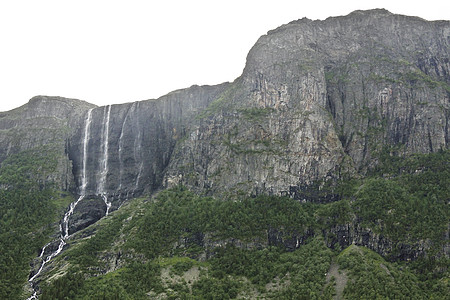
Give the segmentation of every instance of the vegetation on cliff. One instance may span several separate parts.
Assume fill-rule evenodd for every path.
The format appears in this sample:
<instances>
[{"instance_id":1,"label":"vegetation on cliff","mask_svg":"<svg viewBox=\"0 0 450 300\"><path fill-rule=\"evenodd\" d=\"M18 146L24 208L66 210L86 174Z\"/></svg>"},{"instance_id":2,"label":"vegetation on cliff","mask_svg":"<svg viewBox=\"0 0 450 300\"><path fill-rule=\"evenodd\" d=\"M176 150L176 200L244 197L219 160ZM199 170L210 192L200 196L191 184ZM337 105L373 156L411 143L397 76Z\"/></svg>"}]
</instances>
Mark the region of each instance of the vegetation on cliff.
<instances>
[{"instance_id":1,"label":"vegetation on cliff","mask_svg":"<svg viewBox=\"0 0 450 300\"><path fill-rule=\"evenodd\" d=\"M449 213L447 208L450 182L449 166L450 150L424 155L414 155L401 159L385 150L379 158L380 163L367 178L343 180L332 192L339 195L340 200L325 204L305 203L285 197L259 196L230 201L196 195L182 186L160 192L156 197L135 199L107 218L77 234L66 251L55 259L55 267L44 276L41 299L144 299L150 295L164 295L170 298L208 299L264 296L279 299L329 299L337 290L338 280L326 275L335 263L348 277L349 283L343 290L343 297L349 299L378 295L401 298L442 298L449 292L448 279L448 259L443 249L449 243L446 238ZM56 192L48 177L57 165L57 154L48 146L10 156L0 167L1 199L0 211L1 275L1 299L16 299L21 297L23 287L29 275L29 263L55 230L63 208L70 202L70 198ZM362 246L350 245L348 249L342 239L336 236L339 226L356 226L356 223L376 235L386 237L392 244L384 258ZM411 262L404 262L405 247L414 254Z\"/></svg>"},{"instance_id":2,"label":"vegetation on cliff","mask_svg":"<svg viewBox=\"0 0 450 300\"><path fill-rule=\"evenodd\" d=\"M60 213L71 201L71 196L57 193L48 177L57 168L57 156L52 146L45 146L10 156L1 164L0 173L0 293L0 299L20 299L22 287L28 278L30 272L29 265L36 254L49 239L49 235L54 232L55 222L59 221Z\"/></svg>"},{"instance_id":3,"label":"vegetation on cliff","mask_svg":"<svg viewBox=\"0 0 450 300\"><path fill-rule=\"evenodd\" d=\"M289 198L265 196L229 201L199 196L182 187L163 191L151 200L136 199L95 226L95 235L88 239L78 241L58 259L70 265L64 276L48 281L43 287L42 299L143 299L149 295L178 299L221 299L258 296L276 299L331 299L341 282L328 274L332 264L337 264L340 274L349 278L342 295L346 300L375 296L404 299L441 298L448 294L448 259L442 251L443 247L448 241L445 237L449 213L447 208L449 180L448 167L449 151L426 155L414 155L402 161L390 156L369 178L343 182L340 188L342 200L326 204L303 203ZM353 226L355 221L375 235L385 236L394 246L384 258L365 247L355 245L356 239L349 246L341 247L342 241L333 242L333 229L340 225ZM397 257L406 244L418 253L418 258L408 263ZM424 253L418 246L426 247Z\"/></svg>"}]
</instances>

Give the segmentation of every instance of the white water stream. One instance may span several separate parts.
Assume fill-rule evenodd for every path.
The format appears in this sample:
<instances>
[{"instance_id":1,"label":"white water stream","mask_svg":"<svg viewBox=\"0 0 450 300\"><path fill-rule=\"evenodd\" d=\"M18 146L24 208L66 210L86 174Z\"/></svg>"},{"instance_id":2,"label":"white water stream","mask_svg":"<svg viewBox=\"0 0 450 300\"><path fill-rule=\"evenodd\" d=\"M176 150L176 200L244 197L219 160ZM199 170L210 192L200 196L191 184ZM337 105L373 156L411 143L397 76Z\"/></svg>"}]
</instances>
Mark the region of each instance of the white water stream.
<instances>
[{"instance_id":1,"label":"white water stream","mask_svg":"<svg viewBox=\"0 0 450 300\"><path fill-rule=\"evenodd\" d=\"M27 300L37 299L37 291L34 285L34 281L41 273L45 265L60 253L66 244L66 240L70 237L69 230L69 220L79 202L85 198L88 181L87 167L88 155L88 148L90 137L92 118L92 109L89 109L85 122L83 141L83 149L80 195L78 199L70 204L68 211L65 214L60 226L60 235L58 248L47 256L45 257L45 252L48 247L56 241L46 244L42 249L39 257L42 261L40 267L36 273L28 280L34 292ZM109 139L110 127L111 105L109 105L104 107L101 137L101 159L99 165L99 171L97 179L98 184L97 186L96 193L102 197L106 207L106 215L108 215L111 207L111 203L108 199L107 191L106 189L107 177L109 170L108 162L109 156Z\"/></svg>"},{"instance_id":2,"label":"white water stream","mask_svg":"<svg viewBox=\"0 0 450 300\"><path fill-rule=\"evenodd\" d=\"M139 180L141 176L144 162L142 158L142 148L141 135L140 124L139 113L136 113L136 123L135 125L137 129L138 133L135 140L134 145L134 149L135 149L134 153L134 157L135 163L139 161L139 170L135 182L136 180L135 187L135 191L139 186ZM135 102L137 107L136 111L138 112L140 108L139 106L140 104L139 102Z\"/></svg>"},{"instance_id":3,"label":"white water stream","mask_svg":"<svg viewBox=\"0 0 450 300\"><path fill-rule=\"evenodd\" d=\"M127 122L129 115L130 110L132 110L135 104L136 103L133 103L130 109L125 116L122 124L121 131L119 138L119 144L118 142L119 149L118 147L119 165L119 186L118 190L120 191L122 189L123 169L123 159L122 157L124 144L123 139L125 127L125 125Z\"/></svg>"},{"instance_id":4,"label":"white water stream","mask_svg":"<svg viewBox=\"0 0 450 300\"><path fill-rule=\"evenodd\" d=\"M109 210L111 206L111 202L108 201L107 193L105 189L106 185L108 170L109 172L108 162L109 154L108 156L109 146L109 131L111 108L111 104L105 107L103 120L102 137L102 142L101 146L103 150L101 164L100 177L98 181L97 194L101 195L104 201L107 208L106 211L106 215L109 215Z\"/></svg>"},{"instance_id":5,"label":"white water stream","mask_svg":"<svg viewBox=\"0 0 450 300\"><path fill-rule=\"evenodd\" d=\"M78 203L85 197L86 189L88 181L86 172L87 166L87 162L88 146L90 135L90 131L92 119L92 109L90 109L87 114L87 117L85 122L85 126L83 142L83 151L82 172L82 176L80 194L79 198L74 202L71 203L69 209L65 214L63 219L62 226L60 223L60 235L58 249L46 257L44 259L45 250L51 243L46 244L42 249L41 253L39 257L42 261L41 265L38 271L28 280L34 292L27 300L37 299L37 291L35 288L33 283L37 276L39 276L45 265L60 253L63 249L66 244L65 240L69 237L69 219Z\"/></svg>"}]
</instances>

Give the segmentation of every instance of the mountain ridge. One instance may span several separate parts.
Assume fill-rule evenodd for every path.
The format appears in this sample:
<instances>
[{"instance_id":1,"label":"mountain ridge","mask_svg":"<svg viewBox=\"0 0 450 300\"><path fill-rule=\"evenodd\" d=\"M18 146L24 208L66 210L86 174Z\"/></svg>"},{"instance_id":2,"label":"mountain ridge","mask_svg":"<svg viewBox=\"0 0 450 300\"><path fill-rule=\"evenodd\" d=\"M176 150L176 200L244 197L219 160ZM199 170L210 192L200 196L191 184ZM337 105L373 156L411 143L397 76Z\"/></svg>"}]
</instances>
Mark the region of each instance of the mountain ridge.
<instances>
[{"instance_id":1,"label":"mountain ridge","mask_svg":"<svg viewBox=\"0 0 450 300\"><path fill-rule=\"evenodd\" d=\"M448 147L450 111L449 99L450 66L448 54L449 21L432 21L393 14L383 9L356 11L346 16L332 17L322 21L302 19L281 26L262 36L250 50L242 75L233 82L210 86L194 86L172 92L157 99L97 107L82 101L42 96L33 97L28 104L12 111L0 114L0 163L9 154L29 149L36 145L56 142L67 158L63 163L73 170L65 173L64 188L75 192L80 185L81 155L80 145L85 115L93 107L93 137L86 150L93 151L88 157L97 169L90 172L93 180L100 172L101 143L98 139L105 128L106 107L110 107L112 119L107 128L111 135L107 141L111 171L105 176L108 193L118 201L131 190L146 191L181 183L199 192L221 193L232 190L236 193L287 195L297 198L305 197L303 190L315 182L339 180L340 173L365 173L377 164L377 156L388 148L399 154L434 152ZM49 127L62 133L41 139L26 134L39 127L46 132ZM138 176L136 168L141 168L147 181L131 188ZM135 161L135 170L124 171L125 160ZM123 145L134 146L126 151L133 156L120 156ZM149 141L155 138L162 144L156 145ZM46 123L51 117L57 118L54 123ZM20 118L25 120L21 131ZM9 117L22 112L21 117ZM159 167L147 165L158 163Z\"/></svg>"},{"instance_id":2,"label":"mountain ridge","mask_svg":"<svg viewBox=\"0 0 450 300\"><path fill-rule=\"evenodd\" d=\"M108 125L108 155L110 172L106 176L107 191L118 207L131 191L148 192L159 188L183 184L197 191L215 194L232 193L288 195L305 200L304 190L315 183L325 181L335 183L343 173L363 175L377 164L378 156L389 148L399 155L434 152L448 147L450 111L450 66L448 54L449 21L432 21L393 14L382 8L368 11L355 11L346 16L332 17L322 20L301 19L281 26L262 36L250 50L242 75L233 82L210 86L195 86L175 91L156 99L97 107L82 101L55 97L37 96L21 108L0 114L0 162L10 153L20 152L41 144L57 141L61 153L65 155L64 168L73 171L64 173L64 189L75 192L80 185L81 147L84 120L88 109L93 109L92 138L87 148L92 183L100 176L101 136L105 129L106 107L110 108L112 120ZM26 135L40 127L44 132L49 127L60 132L40 141L38 135ZM128 171L123 168L126 160L136 166ZM26 114L7 121L12 116L24 110ZM56 123L46 123L54 114ZM22 131L19 119L31 120L24 122ZM128 147L124 155L120 154L123 146ZM145 181L138 180L142 171ZM93 186L88 193L96 194ZM11 135L11 129L18 131Z\"/></svg>"}]
</instances>

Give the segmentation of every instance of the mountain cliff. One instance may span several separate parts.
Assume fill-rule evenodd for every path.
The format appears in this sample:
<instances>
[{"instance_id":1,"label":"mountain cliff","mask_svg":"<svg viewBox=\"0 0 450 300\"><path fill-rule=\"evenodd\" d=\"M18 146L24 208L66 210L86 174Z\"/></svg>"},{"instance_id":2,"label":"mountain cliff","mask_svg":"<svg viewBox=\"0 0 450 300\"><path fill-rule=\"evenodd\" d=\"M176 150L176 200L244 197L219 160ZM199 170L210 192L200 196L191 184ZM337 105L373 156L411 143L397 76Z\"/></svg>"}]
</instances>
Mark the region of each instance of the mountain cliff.
<instances>
[{"instance_id":1,"label":"mountain cliff","mask_svg":"<svg viewBox=\"0 0 450 300\"><path fill-rule=\"evenodd\" d=\"M168 179L180 178L183 183L203 189L220 190L240 189L257 193L287 194L296 197L303 187L319 180L338 177L342 173L364 172L376 163L378 154L385 148L394 148L401 154L434 152L448 147L449 133L449 22L429 22L416 18L394 15L384 10L365 11L357 11L345 17L330 18L324 21L299 20L272 31L260 38L249 53L243 75L202 115L188 139L180 144L168 170Z\"/></svg>"},{"instance_id":2,"label":"mountain cliff","mask_svg":"<svg viewBox=\"0 0 450 300\"><path fill-rule=\"evenodd\" d=\"M354 11L349 16L329 18L323 21L299 20L280 27L261 37L250 51L243 74L232 83L203 87L196 86L171 93L159 99L94 108L87 150L88 168L88 194L99 194L98 182L104 169L100 164L107 157L107 172L103 188L111 198L120 199L180 183L203 192L219 193L234 191L254 194L263 193L301 197L304 188L318 181L338 179L341 173L364 173L377 163L377 155L387 148L399 155L434 152L448 147L450 114L449 25L447 21L429 22L418 18L395 15L385 10ZM9 154L43 144L58 143L73 166L71 172L64 173L64 187L74 189L81 186L82 147L87 109L94 107L79 101L49 97L35 97L25 107L1 114L1 137L0 162Z\"/></svg>"},{"instance_id":3,"label":"mountain cliff","mask_svg":"<svg viewBox=\"0 0 450 300\"><path fill-rule=\"evenodd\" d=\"M294 207L329 225L317 225L310 217L303 217L302 225L291 232L275 218L277 226L268 224L265 238L242 242L240 237L211 241L209 232L215 225L186 230L184 240L176 243L178 249L195 245L212 251L212 245L223 247L229 243L245 248L280 246L292 251L321 234L326 246L333 248L355 245L365 246L388 258L396 260L415 260L432 252L435 257L448 257L448 226L443 222L432 223L437 232L431 240L420 234L401 239L392 228L396 228L389 213L380 221L364 212L365 202L359 199L377 199L400 220L413 211L399 209L401 203L387 204L378 199L376 191L386 190L388 199L402 199L412 207L422 207L416 190L396 186L409 176L429 178L431 170L446 175L445 166L435 162L448 155L450 108L450 21L431 22L418 18L392 14L385 10L356 11L346 16L329 18L324 21L301 19L282 26L261 37L250 51L242 75L233 82L210 86L196 86L172 92L158 99L99 107L79 100L57 97L37 96L18 109L0 113L0 163L4 166L13 165L9 158L31 150L49 153L55 157L55 168L38 168L40 187L53 183L57 190L77 196L53 237L54 241L43 248L39 259L33 263L31 284L41 271L48 272L65 266L43 266L42 257L77 245L84 237L94 234L88 227L134 198L151 194L161 189L184 186L198 194L233 200L264 195L287 196L297 202L325 206L319 209ZM363 180L374 173L389 179L401 176L392 184L376 179L364 181L350 193L346 190L349 180ZM437 154L432 166L412 159L412 155ZM404 159L412 165L389 170L386 161ZM435 192L437 207L445 207L441 192ZM332 217L326 214L327 209L340 211ZM7 183L0 182L1 190L12 189ZM69 241L76 232L81 240ZM324 218L324 214L332 219L341 218L339 222ZM436 184L449 181L444 178Z\"/></svg>"}]
</instances>

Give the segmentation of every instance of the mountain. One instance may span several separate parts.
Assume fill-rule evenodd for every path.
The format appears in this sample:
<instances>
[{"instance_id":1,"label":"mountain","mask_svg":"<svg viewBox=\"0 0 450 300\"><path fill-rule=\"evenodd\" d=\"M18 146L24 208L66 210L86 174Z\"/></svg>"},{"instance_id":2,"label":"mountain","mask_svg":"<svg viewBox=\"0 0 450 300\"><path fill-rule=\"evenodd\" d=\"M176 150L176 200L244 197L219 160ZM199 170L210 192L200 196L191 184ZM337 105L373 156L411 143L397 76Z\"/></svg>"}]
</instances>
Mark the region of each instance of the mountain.
<instances>
[{"instance_id":1,"label":"mountain","mask_svg":"<svg viewBox=\"0 0 450 300\"><path fill-rule=\"evenodd\" d=\"M172 92L158 99L100 107L79 100L57 97L37 96L20 108L0 114L0 184L2 195L1 247L5 250L2 273L15 272L13 281L1 277L2 298L28 297L33 292L28 286L21 292L29 270L25 262L35 256L29 278L33 289L45 299L102 297L87 291L103 291L103 297L121 299L145 297L242 297L295 298L295 287L311 291L310 298L338 296L357 297L358 290L343 287L348 280L356 284L358 277L375 280L369 272L361 273L357 265L387 273L377 279L393 285L404 284L417 285L423 274L434 274L416 289L400 288L394 293L405 296L408 291L415 297L445 295L448 288L448 254L449 136L450 102L449 21L426 21L420 18L397 15L378 8L320 21L301 19L282 26L261 37L250 51L242 75L233 82L210 86L196 86ZM315 264L297 263L304 260L321 262L315 271L333 273L334 279L304 275ZM225 266L239 263L232 258L253 262L240 271ZM224 292L215 296L207 291L208 285ZM13 267L6 267L18 254L22 259ZM345 278L337 275L336 268L347 269ZM364 296L385 293L376 287ZM401 267L392 263L412 262ZM29 238L13 240L18 234ZM272 263L262 268L268 258Z\"/></svg>"}]
</instances>

